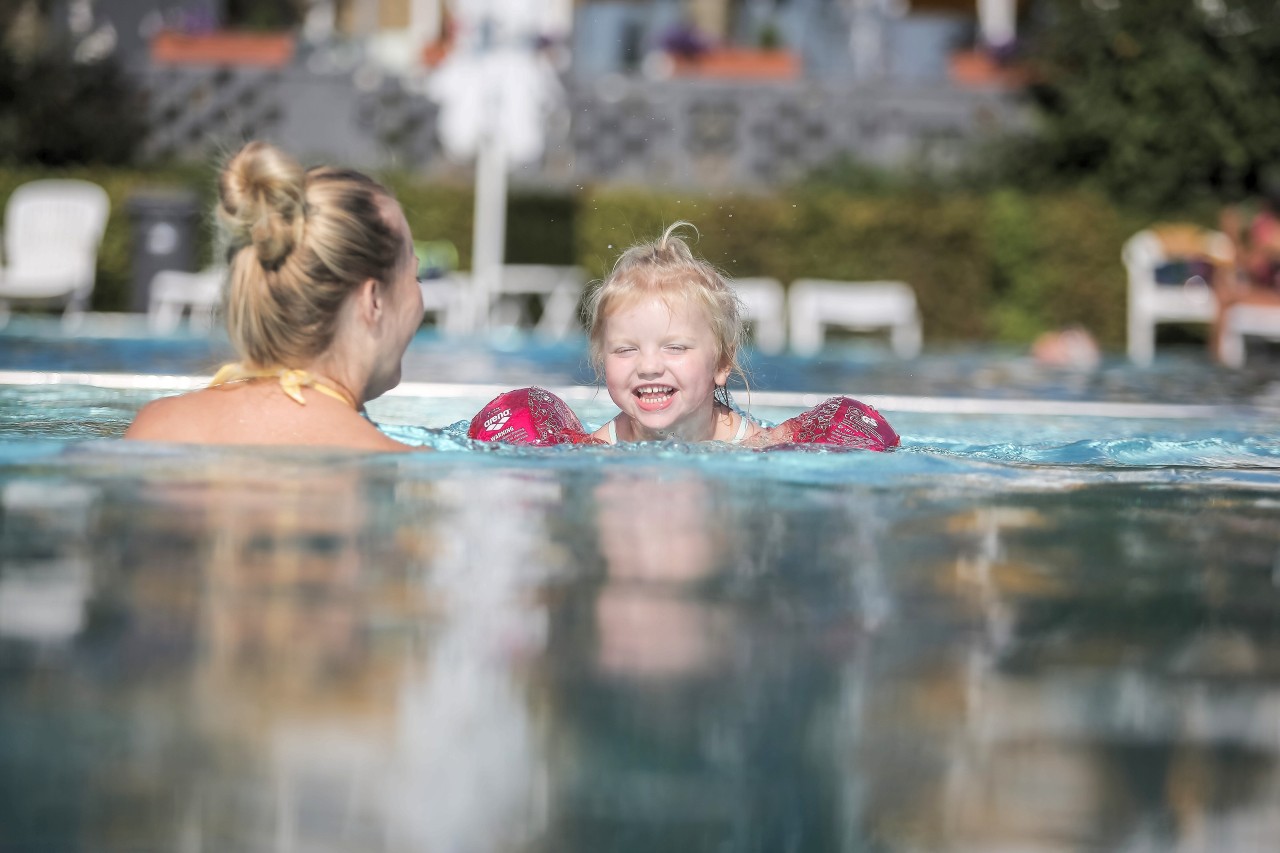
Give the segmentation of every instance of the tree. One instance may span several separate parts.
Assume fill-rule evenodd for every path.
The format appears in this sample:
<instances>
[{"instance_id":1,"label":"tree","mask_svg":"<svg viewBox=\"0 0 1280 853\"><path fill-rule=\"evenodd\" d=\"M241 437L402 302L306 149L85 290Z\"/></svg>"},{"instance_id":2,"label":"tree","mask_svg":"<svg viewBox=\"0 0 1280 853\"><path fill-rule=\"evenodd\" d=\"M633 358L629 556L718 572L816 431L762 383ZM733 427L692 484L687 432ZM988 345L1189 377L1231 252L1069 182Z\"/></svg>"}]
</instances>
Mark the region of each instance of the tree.
<instances>
[{"instance_id":1,"label":"tree","mask_svg":"<svg viewBox=\"0 0 1280 853\"><path fill-rule=\"evenodd\" d=\"M26 4L0 4L6 10L0 13L0 162L25 163L59 166L81 163L123 164L131 160L145 137L145 106L134 82L112 56L84 62L74 60L74 46L49 23L49 1ZM20 9L27 16L25 20L14 9ZM18 38L17 29L26 30Z\"/></svg>"},{"instance_id":2,"label":"tree","mask_svg":"<svg viewBox=\"0 0 1280 853\"><path fill-rule=\"evenodd\" d=\"M308 4L299 0L225 0L223 22L227 27L235 29L266 30L287 29L300 24L305 17L306 8Z\"/></svg>"},{"instance_id":3,"label":"tree","mask_svg":"<svg viewBox=\"0 0 1280 853\"><path fill-rule=\"evenodd\" d=\"M1117 199L1153 207L1187 201L1199 196L1232 197L1257 188L1267 170L1280 165L1280 4L1277 0L1043 0L1039 25L1030 37L1038 80L1031 92L1041 118L1040 131L1025 150L1035 164L1069 180L1092 176Z\"/></svg>"}]
</instances>

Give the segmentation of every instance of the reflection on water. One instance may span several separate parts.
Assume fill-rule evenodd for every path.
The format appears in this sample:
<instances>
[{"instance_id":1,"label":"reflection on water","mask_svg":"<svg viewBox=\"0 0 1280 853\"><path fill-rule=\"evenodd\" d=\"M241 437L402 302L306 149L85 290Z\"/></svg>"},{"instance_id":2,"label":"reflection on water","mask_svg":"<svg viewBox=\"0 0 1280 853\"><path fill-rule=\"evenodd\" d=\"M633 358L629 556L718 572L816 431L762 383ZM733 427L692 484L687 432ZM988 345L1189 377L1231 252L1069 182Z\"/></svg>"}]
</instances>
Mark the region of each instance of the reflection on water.
<instances>
[{"instance_id":1,"label":"reflection on water","mask_svg":"<svg viewBox=\"0 0 1280 853\"><path fill-rule=\"evenodd\" d=\"M1280 484L1273 470L1207 485L1101 473L1071 481L968 477L947 469L889 484L885 472L831 456L797 466L784 453L689 460L655 453L555 455L451 454L370 462L343 455L94 451L0 467L0 851L280 851L1269 850L1280 833ZM918 465L907 454L876 465Z\"/></svg>"}]
</instances>

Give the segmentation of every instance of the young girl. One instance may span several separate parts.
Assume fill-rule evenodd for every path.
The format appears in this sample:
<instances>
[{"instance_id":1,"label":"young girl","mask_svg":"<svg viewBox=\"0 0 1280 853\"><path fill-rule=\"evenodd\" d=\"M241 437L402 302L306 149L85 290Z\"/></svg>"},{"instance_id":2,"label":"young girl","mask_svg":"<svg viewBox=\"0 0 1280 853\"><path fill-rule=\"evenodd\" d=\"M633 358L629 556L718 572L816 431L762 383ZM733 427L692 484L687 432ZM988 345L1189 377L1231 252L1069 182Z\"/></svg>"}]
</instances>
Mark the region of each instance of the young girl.
<instances>
[{"instance_id":1,"label":"young girl","mask_svg":"<svg viewBox=\"0 0 1280 853\"><path fill-rule=\"evenodd\" d=\"M594 291L587 304L590 358L620 413L592 435L608 443L676 439L687 443L713 440L736 444L753 441L763 432L762 428L731 408L726 384L731 375L744 376L737 358L744 334L737 297L723 276L713 266L695 257L677 232L688 223L676 222L655 242L637 245L623 253L602 285Z\"/></svg>"},{"instance_id":2,"label":"young girl","mask_svg":"<svg viewBox=\"0 0 1280 853\"><path fill-rule=\"evenodd\" d=\"M851 449L888 450L900 443L895 430L872 408L847 397L834 397L768 431L732 408L726 384L735 373L746 381L737 357L744 337L739 301L725 278L710 264L695 257L677 232L689 223L676 222L658 240L630 248L620 256L608 277L590 296L587 303L589 356L620 413L588 436L577 417L560 398L540 388L518 389L496 397L473 418L467 435L475 440L528 445L583 444L675 440L686 442L718 441L755 447L802 444L826 444Z\"/></svg>"}]
</instances>

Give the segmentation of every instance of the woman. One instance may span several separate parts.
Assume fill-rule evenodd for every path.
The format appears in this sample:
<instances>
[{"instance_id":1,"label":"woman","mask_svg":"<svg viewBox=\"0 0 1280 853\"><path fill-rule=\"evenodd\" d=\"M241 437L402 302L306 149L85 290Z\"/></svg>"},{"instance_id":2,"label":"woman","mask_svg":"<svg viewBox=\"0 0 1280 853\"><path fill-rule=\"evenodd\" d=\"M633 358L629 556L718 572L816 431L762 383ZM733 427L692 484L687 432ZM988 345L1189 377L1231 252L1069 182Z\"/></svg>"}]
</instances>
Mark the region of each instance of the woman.
<instances>
[{"instance_id":1,"label":"woman","mask_svg":"<svg viewBox=\"0 0 1280 853\"><path fill-rule=\"evenodd\" d=\"M1245 230L1239 211L1233 207L1226 208L1221 215L1221 228L1231 239L1235 247L1237 272L1217 285L1218 309L1211 333L1211 348L1216 359L1222 362L1221 340L1229 309L1239 305L1280 307L1280 181L1273 180L1264 185L1259 207Z\"/></svg>"},{"instance_id":2,"label":"woman","mask_svg":"<svg viewBox=\"0 0 1280 853\"><path fill-rule=\"evenodd\" d=\"M363 405L399 383L402 357L422 319L423 309L411 236L402 210L386 189L362 173L329 167L303 170L292 158L267 143L252 142L232 158L220 174L218 220L227 249L229 279L226 314L229 337L241 361L221 368L209 388L145 405L125 434L126 439L209 444L305 445L388 451L412 449L387 437L363 416Z\"/></svg>"}]
</instances>

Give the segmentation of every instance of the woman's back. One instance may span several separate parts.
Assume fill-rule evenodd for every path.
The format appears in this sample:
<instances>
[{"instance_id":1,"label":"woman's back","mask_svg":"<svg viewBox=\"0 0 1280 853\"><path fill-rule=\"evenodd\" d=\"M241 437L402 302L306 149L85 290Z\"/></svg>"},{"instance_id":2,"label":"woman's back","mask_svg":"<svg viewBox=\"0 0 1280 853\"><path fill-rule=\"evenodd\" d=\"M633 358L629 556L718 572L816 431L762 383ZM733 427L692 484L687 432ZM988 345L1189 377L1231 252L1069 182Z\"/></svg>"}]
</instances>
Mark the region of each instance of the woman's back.
<instances>
[{"instance_id":1,"label":"woman's back","mask_svg":"<svg viewBox=\"0 0 1280 853\"><path fill-rule=\"evenodd\" d=\"M299 405L276 384L263 379L251 382L222 385L179 396L159 399L148 405L124 434L126 439L194 444L251 445L288 445L345 448L374 451L404 451L410 448L390 438L347 404L313 389L302 389L306 405Z\"/></svg>"}]
</instances>

